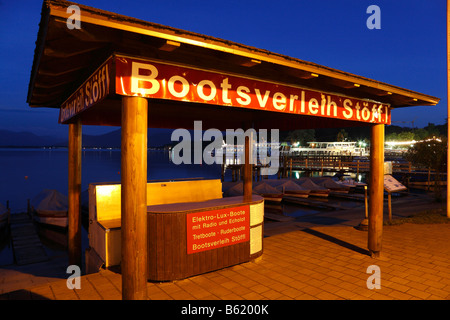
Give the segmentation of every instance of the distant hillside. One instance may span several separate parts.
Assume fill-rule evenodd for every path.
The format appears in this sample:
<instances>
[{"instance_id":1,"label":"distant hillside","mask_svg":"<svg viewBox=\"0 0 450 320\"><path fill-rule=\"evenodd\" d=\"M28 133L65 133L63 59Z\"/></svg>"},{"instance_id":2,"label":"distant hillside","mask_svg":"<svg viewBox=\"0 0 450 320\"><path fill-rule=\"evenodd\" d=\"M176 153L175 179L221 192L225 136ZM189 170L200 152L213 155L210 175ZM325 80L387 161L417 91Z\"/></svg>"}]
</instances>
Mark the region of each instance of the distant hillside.
<instances>
[{"instance_id":1,"label":"distant hillside","mask_svg":"<svg viewBox=\"0 0 450 320\"><path fill-rule=\"evenodd\" d=\"M67 147L68 140L67 135L63 136L39 136L30 132L14 132L6 130L0 130L0 147ZM82 141L83 147L120 148L121 144L121 128L116 130L102 135L89 135L83 134ZM393 125L386 126L386 135L393 133L404 132L417 132L426 130L427 133L437 136L447 136L447 125L435 125L431 123L423 129L401 127ZM150 128L148 131L148 147L159 147L176 143L171 141L172 129L162 129ZM344 128L348 141L370 140L370 127L361 126L361 127ZM318 129L314 130L314 140L319 141L335 141L342 128L326 128L324 129ZM280 141L288 141L289 131L282 131L280 134ZM193 138L193 130L189 131Z\"/></svg>"},{"instance_id":2,"label":"distant hillside","mask_svg":"<svg viewBox=\"0 0 450 320\"><path fill-rule=\"evenodd\" d=\"M67 136L63 137L45 136L39 136L30 132L16 132L5 130L0 130L0 147L67 147ZM116 130L102 135L87 135L83 134L82 141L83 147L121 148L121 129ZM171 129L155 129L151 128L148 133L148 147L159 147L171 143L170 139L172 131Z\"/></svg>"},{"instance_id":3,"label":"distant hillside","mask_svg":"<svg viewBox=\"0 0 450 320\"><path fill-rule=\"evenodd\" d=\"M95 147L116 148L120 148L121 144L121 129L120 129L101 135L83 135L82 139L82 143L84 147ZM152 128L148 130L148 147L160 147L171 143L171 137L172 129L156 129Z\"/></svg>"},{"instance_id":4,"label":"distant hillside","mask_svg":"<svg viewBox=\"0 0 450 320\"><path fill-rule=\"evenodd\" d=\"M0 130L0 147L37 147L58 146L67 145L67 142L63 140L59 137L47 136L39 136L29 132L14 132L6 130Z\"/></svg>"}]
</instances>

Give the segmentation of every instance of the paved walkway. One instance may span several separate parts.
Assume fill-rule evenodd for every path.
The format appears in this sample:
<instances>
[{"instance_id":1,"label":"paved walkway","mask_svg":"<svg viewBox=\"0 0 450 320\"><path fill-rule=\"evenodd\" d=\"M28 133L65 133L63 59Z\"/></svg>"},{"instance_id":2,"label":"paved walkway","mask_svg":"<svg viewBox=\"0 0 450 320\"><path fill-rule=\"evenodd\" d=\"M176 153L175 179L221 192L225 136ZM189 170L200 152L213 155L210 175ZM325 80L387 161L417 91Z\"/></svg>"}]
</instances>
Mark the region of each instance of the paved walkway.
<instances>
[{"instance_id":1,"label":"paved walkway","mask_svg":"<svg viewBox=\"0 0 450 320\"><path fill-rule=\"evenodd\" d=\"M450 224L405 224L397 226L385 226L383 230L383 246L381 258L377 259L370 258L367 249L367 232L353 228L361 219L361 210L353 212L330 212L315 216L315 221L298 220L290 223L267 223L265 227L264 254L258 260L182 280L166 283L147 283L148 298L152 300L257 300L261 299L304 300L314 299L325 300L359 299L370 300L450 299ZM80 277L81 289L69 290L66 285L65 263L60 258L56 263L57 273L44 272L44 267L33 269L42 271L40 275L31 269L0 269L0 300L35 299L68 300L102 300L121 299L121 274L106 270ZM368 289L367 281L373 274L367 272L367 268L373 265L380 267L380 289ZM403 215L399 208L394 214ZM421 203L412 204L419 209ZM28 278L25 282L23 272Z\"/></svg>"},{"instance_id":2,"label":"paved walkway","mask_svg":"<svg viewBox=\"0 0 450 320\"><path fill-rule=\"evenodd\" d=\"M265 238L263 255L259 260L227 268L217 271L169 283L148 283L148 298L157 300L166 299L184 300L245 299L251 300L268 299L401 299L450 299L450 224L421 225L406 224L399 226L388 226L384 228L382 258L373 260L366 251L367 233L347 226L318 227L290 232ZM108 270L103 270L98 273L81 276L81 290L68 290L65 279L54 281L1 295L0 299L29 299L76 300L121 299L121 275ZM366 273L370 265L378 265L381 273L381 289L368 289L367 280L372 274Z\"/></svg>"}]
</instances>

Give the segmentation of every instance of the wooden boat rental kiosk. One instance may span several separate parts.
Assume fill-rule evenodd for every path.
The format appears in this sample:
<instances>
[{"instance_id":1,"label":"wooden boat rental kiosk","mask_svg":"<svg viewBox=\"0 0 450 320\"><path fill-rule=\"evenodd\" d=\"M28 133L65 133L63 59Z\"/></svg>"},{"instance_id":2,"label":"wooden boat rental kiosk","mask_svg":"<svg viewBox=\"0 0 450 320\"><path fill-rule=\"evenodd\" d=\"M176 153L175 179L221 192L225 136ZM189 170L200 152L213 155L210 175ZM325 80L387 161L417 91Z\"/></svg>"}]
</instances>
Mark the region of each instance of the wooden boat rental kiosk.
<instances>
[{"instance_id":1,"label":"wooden boat rental kiosk","mask_svg":"<svg viewBox=\"0 0 450 320\"><path fill-rule=\"evenodd\" d=\"M190 194L183 186L179 199L163 199L169 189L177 187L175 182L153 184L147 182L147 129L147 127L192 129L195 120L201 120L204 128L231 129L242 128L290 130L327 127L370 126L372 131L370 157L371 161L368 248L373 256L379 255L382 246L384 126L390 124L392 108L436 105L440 99L434 97L305 61L232 42L148 22L61 0L47 0L43 2L40 25L31 74L27 101L31 107L60 108L60 122L69 125L69 264L81 264L81 232L80 217L82 125L122 126L121 184L112 186L108 195L107 186L91 185L91 195L96 195L96 227L105 230L120 226L120 237L107 240L97 237L92 243L112 240L116 249L120 246L123 299L146 299L146 283L149 278L167 280L183 277L250 260L262 253L262 226L261 199L251 196L251 165L246 161L245 167L244 196L230 201L221 198L217 181L199 181ZM249 236L235 244L216 240L220 245L193 253L187 243L193 240L193 224L205 217L230 214L234 210L242 214ZM195 197L206 184L208 189L202 197ZM79 19L79 28L74 27L74 19ZM103 248L113 244L102 243ZM109 196L113 201L104 201Z\"/></svg>"}]
</instances>

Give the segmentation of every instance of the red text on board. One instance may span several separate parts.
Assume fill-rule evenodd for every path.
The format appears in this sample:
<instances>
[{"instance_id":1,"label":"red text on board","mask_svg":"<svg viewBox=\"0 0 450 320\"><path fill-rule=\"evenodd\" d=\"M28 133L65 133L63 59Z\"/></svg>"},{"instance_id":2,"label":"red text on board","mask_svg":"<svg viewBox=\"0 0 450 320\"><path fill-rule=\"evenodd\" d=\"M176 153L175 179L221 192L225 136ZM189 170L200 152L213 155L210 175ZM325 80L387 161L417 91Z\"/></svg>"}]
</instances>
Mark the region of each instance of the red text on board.
<instances>
[{"instance_id":1,"label":"red text on board","mask_svg":"<svg viewBox=\"0 0 450 320\"><path fill-rule=\"evenodd\" d=\"M71 118L101 101L109 95L110 91L110 80L113 76L109 73L113 72L112 67L112 59L110 58L97 69L74 93L61 105L59 118L59 122L63 123Z\"/></svg>"},{"instance_id":2,"label":"red text on board","mask_svg":"<svg viewBox=\"0 0 450 320\"><path fill-rule=\"evenodd\" d=\"M293 114L297 114L373 123L390 124L391 119L390 105L374 101L349 97L331 93L306 89L298 87L209 71L151 61L140 60L122 57L116 57L116 93L122 95L183 101L270 111Z\"/></svg>"},{"instance_id":3,"label":"red text on board","mask_svg":"<svg viewBox=\"0 0 450 320\"><path fill-rule=\"evenodd\" d=\"M210 250L243 242L249 241L249 205L244 206L235 207L192 213L186 215L187 219L186 223L187 231L187 253L190 254L207 250Z\"/></svg>"}]
</instances>

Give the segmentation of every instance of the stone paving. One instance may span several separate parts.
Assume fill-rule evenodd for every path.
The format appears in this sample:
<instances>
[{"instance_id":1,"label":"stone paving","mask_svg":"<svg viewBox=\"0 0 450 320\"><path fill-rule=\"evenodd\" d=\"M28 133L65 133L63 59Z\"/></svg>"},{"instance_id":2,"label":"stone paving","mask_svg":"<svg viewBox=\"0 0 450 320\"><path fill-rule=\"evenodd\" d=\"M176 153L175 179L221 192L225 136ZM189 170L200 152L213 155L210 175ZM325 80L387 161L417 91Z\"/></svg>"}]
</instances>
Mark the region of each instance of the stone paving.
<instances>
[{"instance_id":1,"label":"stone paving","mask_svg":"<svg viewBox=\"0 0 450 320\"><path fill-rule=\"evenodd\" d=\"M405 224L394 226L383 226L383 246L380 259L370 258L367 249L367 232L355 228L364 216L364 209L360 207L353 210L325 212L287 222L265 223L264 253L258 260L173 282L159 283L147 282L148 300L353 300L450 300L450 224ZM71 290L67 288L67 257L63 255L45 263L19 267L15 266L0 266L0 300L48 299L53 300L110 300L121 299L121 274L110 270L102 270L98 273L83 275L80 280L81 289ZM394 218L441 206L424 197L409 197L393 201ZM367 269L374 265L380 268L380 289L367 287L376 283L372 278L376 275Z\"/></svg>"},{"instance_id":2,"label":"stone paving","mask_svg":"<svg viewBox=\"0 0 450 320\"><path fill-rule=\"evenodd\" d=\"M450 224L404 224L399 226L385 226L383 232L383 247L382 256L378 259L371 258L366 250L367 233L348 226L339 226L317 227L279 234L264 239L264 254L258 260L178 281L163 283L148 283L147 287L148 299L153 300L258 300L262 299L303 300L340 300L344 299L359 300L408 300L412 299L425 300L450 300ZM108 270L102 270L97 273L81 276L81 289L69 290L66 285L66 279L60 279L1 295L0 299L101 300L121 299L121 274ZM380 289L368 289L367 282L372 273L367 273L367 268L373 264L380 268Z\"/></svg>"}]
</instances>

